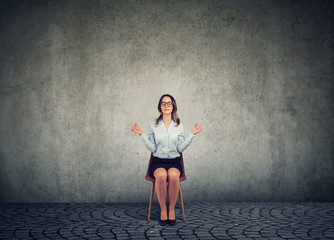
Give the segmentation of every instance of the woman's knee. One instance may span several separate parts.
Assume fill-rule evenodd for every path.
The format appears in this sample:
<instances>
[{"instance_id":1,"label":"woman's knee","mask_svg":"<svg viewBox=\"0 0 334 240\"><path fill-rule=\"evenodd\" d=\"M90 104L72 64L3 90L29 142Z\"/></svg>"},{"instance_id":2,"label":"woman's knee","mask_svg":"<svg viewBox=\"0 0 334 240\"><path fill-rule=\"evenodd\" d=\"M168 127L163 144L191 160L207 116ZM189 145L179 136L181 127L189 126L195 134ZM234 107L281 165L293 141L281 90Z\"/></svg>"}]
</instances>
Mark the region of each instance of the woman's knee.
<instances>
[{"instance_id":1,"label":"woman's knee","mask_svg":"<svg viewBox=\"0 0 334 240\"><path fill-rule=\"evenodd\" d=\"M170 182L178 182L179 180L180 175L180 171L179 170L175 168L170 168L172 169L169 169L167 173L169 183Z\"/></svg>"},{"instance_id":2,"label":"woman's knee","mask_svg":"<svg viewBox=\"0 0 334 240\"><path fill-rule=\"evenodd\" d=\"M156 181L161 182L163 182L167 180L167 171L163 168L159 168L155 170L153 176L154 174L154 176L156 180Z\"/></svg>"}]
</instances>

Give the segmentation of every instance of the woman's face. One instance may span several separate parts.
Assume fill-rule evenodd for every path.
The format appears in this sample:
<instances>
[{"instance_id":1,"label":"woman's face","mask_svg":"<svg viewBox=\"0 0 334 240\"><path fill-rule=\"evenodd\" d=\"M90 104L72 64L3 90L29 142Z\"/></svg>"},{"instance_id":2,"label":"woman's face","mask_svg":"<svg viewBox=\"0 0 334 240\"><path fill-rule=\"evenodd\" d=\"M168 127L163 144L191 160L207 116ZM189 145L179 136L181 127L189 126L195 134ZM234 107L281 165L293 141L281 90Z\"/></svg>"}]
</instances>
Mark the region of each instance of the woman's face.
<instances>
[{"instance_id":1,"label":"woman's face","mask_svg":"<svg viewBox=\"0 0 334 240\"><path fill-rule=\"evenodd\" d=\"M165 98L164 96L161 102L161 106L162 114L166 115L171 114L173 110L173 106L172 101L170 97L165 96Z\"/></svg>"}]
</instances>

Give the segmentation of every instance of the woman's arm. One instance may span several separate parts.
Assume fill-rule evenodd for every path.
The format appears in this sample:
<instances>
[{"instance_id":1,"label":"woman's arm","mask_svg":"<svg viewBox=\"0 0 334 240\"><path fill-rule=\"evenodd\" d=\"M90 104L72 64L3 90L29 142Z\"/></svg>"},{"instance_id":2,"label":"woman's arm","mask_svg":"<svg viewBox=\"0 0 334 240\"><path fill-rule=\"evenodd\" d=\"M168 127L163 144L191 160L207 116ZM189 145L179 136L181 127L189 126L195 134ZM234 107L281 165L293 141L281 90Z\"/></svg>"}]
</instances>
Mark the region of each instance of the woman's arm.
<instances>
[{"instance_id":1,"label":"woman's arm","mask_svg":"<svg viewBox=\"0 0 334 240\"><path fill-rule=\"evenodd\" d=\"M191 143L195 135L192 133L190 133L186 139L184 136L184 129L183 125L180 125L181 130L178 136L177 149L179 153L182 153Z\"/></svg>"},{"instance_id":2,"label":"woman's arm","mask_svg":"<svg viewBox=\"0 0 334 240\"><path fill-rule=\"evenodd\" d=\"M142 135L141 133L141 138L145 145L148 149L149 151L154 152L156 151L156 146L154 138L154 132L152 126L152 124L149 128L148 135L147 137L144 133Z\"/></svg>"},{"instance_id":3,"label":"woman's arm","mask_svg":"<svg viewBox=\"0 0 334 240\"><path fill-rule=\"evenodd\" d=\"M192 131L188 136L186 139L184 136L184 129L183 125L180 125L181 129L181 131L179 135L178 134L178 139L177 148L178 152L182 153L191 143L195 135L203 130L202 128L202 124L199 126L196 122L196 124Z\"/></svg>"}]
</instances>

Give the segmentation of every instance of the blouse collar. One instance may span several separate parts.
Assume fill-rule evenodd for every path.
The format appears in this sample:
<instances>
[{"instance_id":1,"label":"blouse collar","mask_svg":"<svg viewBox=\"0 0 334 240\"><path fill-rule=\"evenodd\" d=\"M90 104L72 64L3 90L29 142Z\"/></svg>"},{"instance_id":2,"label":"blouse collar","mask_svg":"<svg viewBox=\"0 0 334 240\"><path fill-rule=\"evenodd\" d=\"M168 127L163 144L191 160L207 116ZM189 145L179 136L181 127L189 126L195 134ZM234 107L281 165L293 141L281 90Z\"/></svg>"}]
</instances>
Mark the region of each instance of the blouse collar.
<instances>
[{"instance_id":1,"label":"blouse collar","mask_svg":"<svg viewBox=\"0 0 334 240\"><path fill-rule=\"evenodd\" d=\"M164 123L162 119L161 118L159 124L160 124L162 128L163 126L163 130L164 128L167 132L167 130ZM171 126L175 126L175 123L173 119L171 123L169 126L168 130L169 130Z\"/></svg>"}]
</instances>

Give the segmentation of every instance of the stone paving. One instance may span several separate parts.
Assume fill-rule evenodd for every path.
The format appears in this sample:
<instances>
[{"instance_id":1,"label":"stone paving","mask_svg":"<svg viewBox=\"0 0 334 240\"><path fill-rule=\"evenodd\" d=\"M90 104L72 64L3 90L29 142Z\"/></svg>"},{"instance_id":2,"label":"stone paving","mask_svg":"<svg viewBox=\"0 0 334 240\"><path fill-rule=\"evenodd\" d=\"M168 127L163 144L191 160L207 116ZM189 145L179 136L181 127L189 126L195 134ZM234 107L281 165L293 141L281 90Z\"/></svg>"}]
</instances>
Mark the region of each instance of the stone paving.
<instances>
[{"instance_id":1,"label":"stone paving","mask_svg":"<svg viewBox=\"0 0 334 240\"><path fill-rule=\"evenodd\" d=\"M178 204L176 210L176 218L177 222L175 226L159 226L158 221L160 214L158 203L154 203L152 207L151 222L147 221L148 204L136 203L41 203L0 203L0 239L153 239L266 239L334 239L334 203L273 203L244 202L240 203L185 203L186 222L182 222L182 215Z\"/></svg>"}]
</instances>

